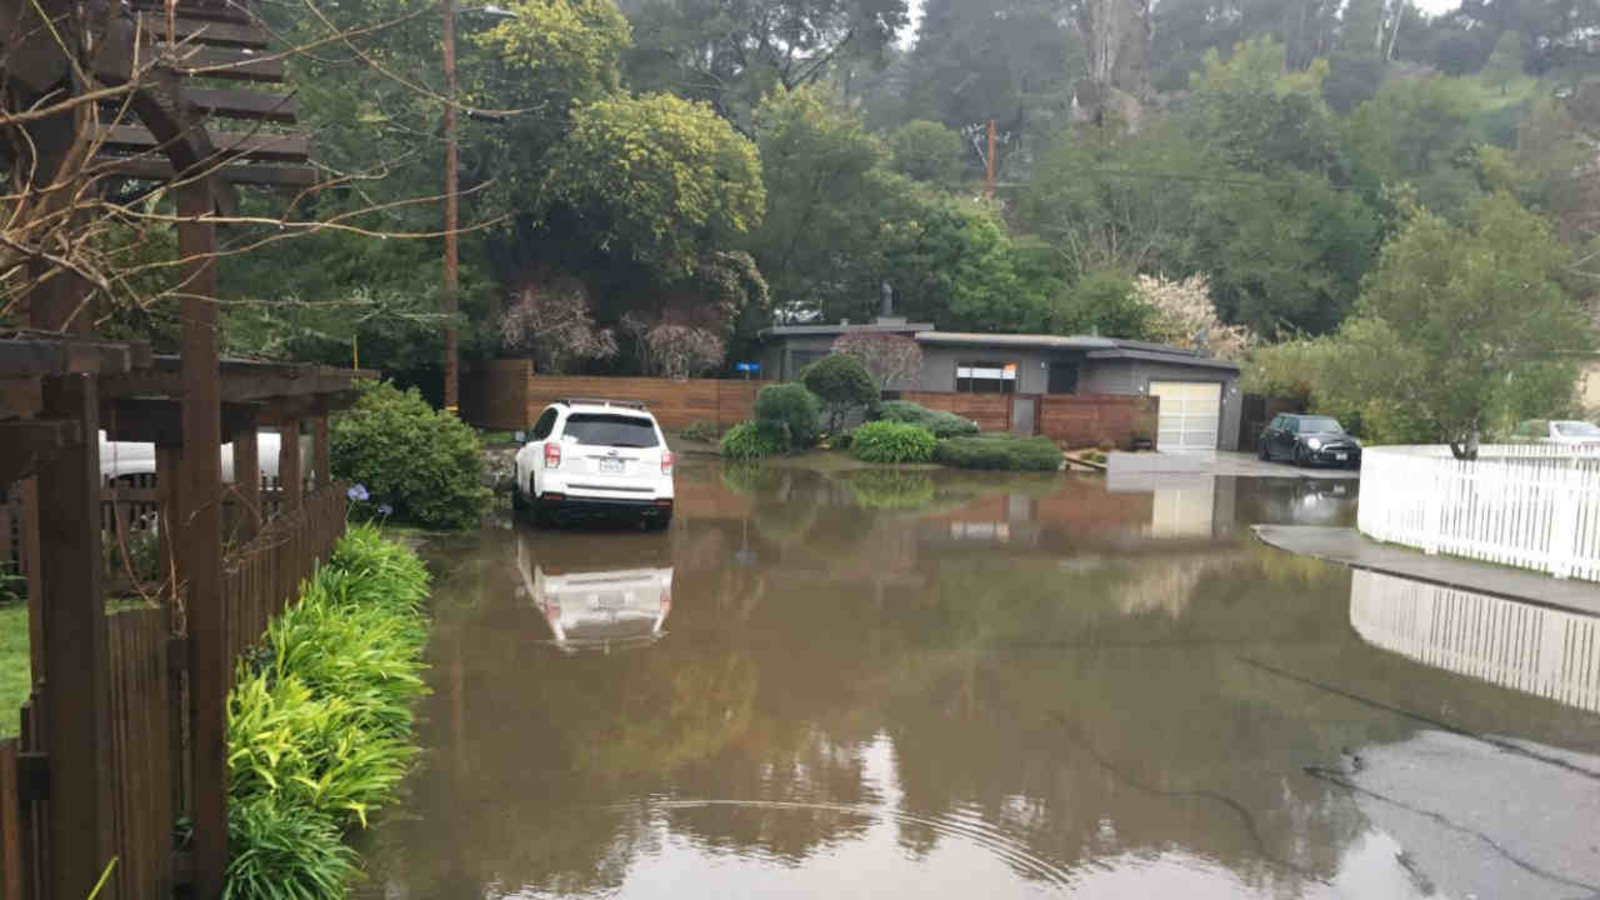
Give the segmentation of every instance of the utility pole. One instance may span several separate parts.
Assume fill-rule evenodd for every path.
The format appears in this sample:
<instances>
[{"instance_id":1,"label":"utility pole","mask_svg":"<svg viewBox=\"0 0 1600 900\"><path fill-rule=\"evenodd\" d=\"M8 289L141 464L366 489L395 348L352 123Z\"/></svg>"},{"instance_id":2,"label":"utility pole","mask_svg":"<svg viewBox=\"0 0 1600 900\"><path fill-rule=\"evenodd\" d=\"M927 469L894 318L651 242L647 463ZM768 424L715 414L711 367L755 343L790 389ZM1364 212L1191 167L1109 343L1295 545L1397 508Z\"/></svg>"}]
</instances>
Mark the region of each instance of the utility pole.
<instances>
[{"instance_id":1,"label":"utility pole","mask_svg":"<svg viewBox=\"0 0 1600 900\"><path fill-rule=\"evenodd\" d=\"M457 315L459 311L458 284L458 161L456 97L457 89L455 34L456 0L442 0L443 22L443 58L447 103L444 113L444 133L446 143L444 217L445 258L444 263L444 310L446 317L443 404L446 410L455 412L459 401L459 373Z\"/></svg>"},{"instance_id":2,"label":"utility pole","mask_svg":"<svg viewBox=\"0 0 1600 900\"><path fill-rule=\"evenodd\" d=\"M992 200L994 193L996 181L996 120L990 119L987 124L986 184L986 198Z\"/></svg>"}]
</instances>

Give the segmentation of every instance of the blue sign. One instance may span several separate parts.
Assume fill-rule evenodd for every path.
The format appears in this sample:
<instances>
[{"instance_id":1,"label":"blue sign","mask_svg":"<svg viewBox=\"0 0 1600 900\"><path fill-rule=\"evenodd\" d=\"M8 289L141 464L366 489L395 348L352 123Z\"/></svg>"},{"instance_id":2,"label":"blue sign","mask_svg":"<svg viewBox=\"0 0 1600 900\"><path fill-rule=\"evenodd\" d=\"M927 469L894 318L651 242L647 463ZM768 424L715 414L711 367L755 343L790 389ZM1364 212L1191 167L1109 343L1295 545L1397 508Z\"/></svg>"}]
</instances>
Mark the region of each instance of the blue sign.
<instances>
[{"instance_id":1,"label":"blue sign","mask_svg":"<svg viewBox=\"0 0 1600 900\"><path fill-rule=\"evenodd\" d=\"M762 370L759 362L740 362L735 365L735 371L746 373L758 373Z\"/></svg>"}]
</instances>

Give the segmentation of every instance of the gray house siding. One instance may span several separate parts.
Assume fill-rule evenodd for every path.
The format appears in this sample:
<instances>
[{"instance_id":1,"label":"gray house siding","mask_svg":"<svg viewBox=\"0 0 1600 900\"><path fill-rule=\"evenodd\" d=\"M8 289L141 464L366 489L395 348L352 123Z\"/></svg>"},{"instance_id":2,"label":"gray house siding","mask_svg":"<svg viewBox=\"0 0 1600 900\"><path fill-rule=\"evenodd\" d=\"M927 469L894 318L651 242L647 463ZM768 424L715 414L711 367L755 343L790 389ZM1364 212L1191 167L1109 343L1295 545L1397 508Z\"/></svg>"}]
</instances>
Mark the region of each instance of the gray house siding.
<instances>
[{"instance_id":1,"label":"gray house siding","mask_svg":"<svg viewBox=\"0 0 1600 900\"><path fill-rule=\"evenodd\" d=\"M1079 373L1078 391L1084 391L1083 380L1087 370L1083 354L1067 351L1011 347L947 346L924 344L922 374L916 389L923 391L956 391L957 366L963 362L989 362L1018 365L1018 382L1016 392L1024 394L1048 394L1049 370L1051 365L1076 365Z\"/></svg>"},{"instance_id":2,"label":"gray house siding","mask_svg":"<svg viewBox=\"0 0 1600 900\"><path fill-rule=\"evenodd\" d=\"M1229 371L1137 360L1130 361L1135 393L1148 394L1150 381L1193 382L1217 383L1222 385L1219 437L1219 450L1237 450L1240 417L1242 413L1243 397L1237 386L1237 375Z\"/></svg>"},{"instance_id":3,"label":"gray house siding","mask_svg":"<svg viewBox=\"0 0 1600 900\"><path fill-rule=\"evenodd\" d=\"M1136 383L1134 362L1130 360L1096 360L1081 374L1079 385L1079 392L1089 394L1133 394L1142 393L1140 386Z\"/></svg>"}]
</instances>

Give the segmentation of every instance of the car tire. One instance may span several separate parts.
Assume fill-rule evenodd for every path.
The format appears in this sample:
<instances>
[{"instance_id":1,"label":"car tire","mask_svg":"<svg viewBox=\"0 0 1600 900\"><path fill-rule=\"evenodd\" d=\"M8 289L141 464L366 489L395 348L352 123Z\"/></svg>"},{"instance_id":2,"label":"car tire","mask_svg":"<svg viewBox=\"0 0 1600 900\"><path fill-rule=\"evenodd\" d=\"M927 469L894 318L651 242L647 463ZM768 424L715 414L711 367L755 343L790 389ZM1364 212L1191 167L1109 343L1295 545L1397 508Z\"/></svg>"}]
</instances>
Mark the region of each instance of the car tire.
<instances>
[{"instance_id":1,"label":"car tire","mask_svg":"<svg viewBox=\"0 0 1600 900\"><path fill-rule=\"evenodd\" d=\"M514 482L510 488L511 502L511 506L514 514L519 515L525 512L527 508L527 503L518 485Z\"/></svg>"},{"instance_id":2,"label":"car tire","mask_svg":"<svg viewBox=\"0 0 1600 900\"><path fill-rule=\"evenodd\" d=\"M1293 457L1293 462L1296 467L1304 467L1309 464L1304 454L1303 448L1297 445Z\"/></svg>"},{"instance_id":3,"label":"car tire","mask_svg":"<svg viewBox=\"0 0 1600 900\"><path fill-rule=\"evenodd\" d=\"M1270 461L1270 455L1267 443L1264 440L1258 443L1258 455L1260 460L1265 461Z\"/></svg>"},{"instance_id":4,"label":"car tire","mask_svg":"<svg viewBox=\"0 0 1600 900\"><path fill-rule=\"evenodd\" d=\"M669 512L668 514L650 517L645 520L645 528L650 531L664 531L669 527L672 520L672 516Z\"/></svg>"}]
</instances>

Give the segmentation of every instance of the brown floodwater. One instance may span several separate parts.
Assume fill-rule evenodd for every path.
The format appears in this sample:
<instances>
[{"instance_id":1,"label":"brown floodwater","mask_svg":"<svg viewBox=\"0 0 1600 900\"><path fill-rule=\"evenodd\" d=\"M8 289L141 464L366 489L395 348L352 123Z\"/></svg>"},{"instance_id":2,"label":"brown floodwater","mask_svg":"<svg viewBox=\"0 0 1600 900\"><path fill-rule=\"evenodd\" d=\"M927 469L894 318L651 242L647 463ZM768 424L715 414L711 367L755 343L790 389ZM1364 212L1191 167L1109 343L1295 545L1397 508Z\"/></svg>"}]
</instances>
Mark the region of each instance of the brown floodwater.
<instances>
[{"instance_id":1,"label":"brown floodwater","mask_svg":"<svg viewBox=\"0 0 1600 900\"><path fill-rule=\"evenodd\" d=\"M1354 524L1357 482L1205 478L1107 483L1104 478L881 470L825 473L688 463L679 468L677 518L666 534L595 528L555 532L502 520L474 535L430 544L436 624L421 737L428 752L402 800L366 840L371 873L361 893L392 898L1040 897L1586 897L1600 892L1600 629L1582 617L1325 565L1260 545L1252 523Z\"/></svg>"}]
</instances>

